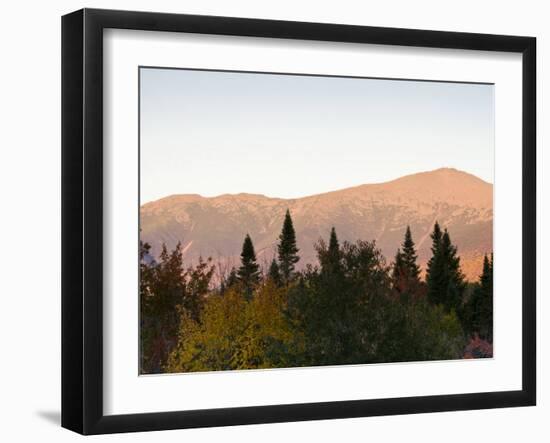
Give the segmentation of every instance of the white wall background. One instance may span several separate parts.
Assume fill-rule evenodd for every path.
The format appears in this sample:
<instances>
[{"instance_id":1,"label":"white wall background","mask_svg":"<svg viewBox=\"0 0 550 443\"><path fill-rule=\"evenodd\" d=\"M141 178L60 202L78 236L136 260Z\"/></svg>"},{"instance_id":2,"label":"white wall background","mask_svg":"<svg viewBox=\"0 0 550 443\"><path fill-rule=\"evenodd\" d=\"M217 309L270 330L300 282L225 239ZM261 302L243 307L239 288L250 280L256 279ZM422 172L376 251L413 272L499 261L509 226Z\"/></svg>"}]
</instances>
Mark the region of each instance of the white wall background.
<instances>
[{"instance_id":1,"label":"white wall background","mask_svg":"<svg viewBox=\"0 0 550 443\"><path fill-rule=\"evenodd\" d=\"M251 0L153 1L135 0L87 1L52 0L48 2L31 1L5 2L2 6L2 22L0 26L0 225L0 243L0 439L7 442L30 441L76 441L84 438L59 427L60 403L60 16L82 7L111 8L356 24L536 36L538 40L538 130L539 160L539 250L550 248L549 235L540 229L548 219L549 204L543 205L541 195L550 196L549 181L542 178L543 172L550 173L549 155L543 156L544 133L548 130L550 94L543 83L544 74L550 72L550 32L546 2L530 0L520 2L463 0L451 3L432 0L370 2L302 0L255 1ZM119 441L155 442L191 440L208 441L327 441L342 440L450 442L507 441L545 442L550 440L550 384L545 376L550 371L550 322L544 322L549 304L544 295L550 288L549 282L539 278L539 403L538 407L328 421L120 435L96 437L94 441ZM549 266L547 257L539 263L539 276Z\"/></svg>"}]
</instances>

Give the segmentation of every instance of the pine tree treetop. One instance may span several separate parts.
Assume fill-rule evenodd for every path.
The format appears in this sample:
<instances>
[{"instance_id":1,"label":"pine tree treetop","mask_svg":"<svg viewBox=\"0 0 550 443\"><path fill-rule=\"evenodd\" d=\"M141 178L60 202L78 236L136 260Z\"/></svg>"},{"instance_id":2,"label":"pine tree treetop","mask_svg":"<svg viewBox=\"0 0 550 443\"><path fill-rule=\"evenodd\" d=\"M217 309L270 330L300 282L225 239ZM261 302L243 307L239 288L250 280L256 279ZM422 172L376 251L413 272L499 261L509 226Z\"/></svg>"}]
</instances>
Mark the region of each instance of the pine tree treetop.
<instances>
[{"instance_id":1,"label":"pine tree treetop","mask_svg":"<svg viewBox=\"0 0 550 443\"><path fill-rule=\"evenodd\" d=\"M254 248L250 235L247 233L244 240L243 245L241 256L242 260L250 260L255 261L256 257Z\"/></svg>"},{"instance_id":2,"label":"pine tree treetop","mask_svg":"<svg viewBox=\"0 0 550 443\"><path fill-rule=\"evenodd\" d=\"M288 283L294 272L295 265L300 259L297 254L299 250L296 241L296 236L291 216L289 210L287 209L281 233L279 237L278 252L279 265L284 282Z\"/></svg>"},{"instance_id":3,"label":"pine tree treetop","mask_svg":"<svg viewBox=\"0 0 550 443\"><path fill-rule=\"evenodd\" d=\"M249 296L254 285L258 283L260 279L259 266L257 262L253 243L248 233L244 239L241 256L241 265L237 271L238 278L243 284L247 290Z\"/></svg>"},{"instance_id":4,"label":"pine tree treetop","mask_svg":"<svg viewBox=\"0 0 550 443\"><path fill-rule=\"evenodd\" d=\"M334 227L332 227L330 235L329 246L329 252L332 251L339 251L339 243L336 232Z\"/></svg>"}]
</instances>

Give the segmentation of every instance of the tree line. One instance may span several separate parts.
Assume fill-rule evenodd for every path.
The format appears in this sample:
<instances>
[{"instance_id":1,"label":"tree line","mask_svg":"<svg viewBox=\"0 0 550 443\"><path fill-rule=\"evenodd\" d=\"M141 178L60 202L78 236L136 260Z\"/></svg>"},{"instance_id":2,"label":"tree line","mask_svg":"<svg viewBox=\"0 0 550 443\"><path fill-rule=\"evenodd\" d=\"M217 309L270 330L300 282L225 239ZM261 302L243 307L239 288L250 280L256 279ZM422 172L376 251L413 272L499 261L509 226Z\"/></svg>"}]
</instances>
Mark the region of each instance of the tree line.
<instances>
[{"instance_id":1,"label":"tree line","mask_svg":"<svg viewBox=\"0 0 550 443\"><path fill-rule=\"evenodd\" d=\"M157 261L151 257L149 244L140 242L140 373L177 372L438 360L492 356L493 256L485 256L479 282L467 282L460 269L460 258L448 232L436 222L431 233L432 254L422 279L411 229L406 227L403 242L389 265L374 241L340 242L333 226L327 241L320 239L315 245L318 265L306 264L301 271L295 268L300 259L291 213L287 209L277 244L277 255L267 267L258 263L252 237L245 235L239 265L214 283L214 265L210 257L189 268L184 266L181 243L169 252L164 244Z\"/></svg>"}]
</instances>

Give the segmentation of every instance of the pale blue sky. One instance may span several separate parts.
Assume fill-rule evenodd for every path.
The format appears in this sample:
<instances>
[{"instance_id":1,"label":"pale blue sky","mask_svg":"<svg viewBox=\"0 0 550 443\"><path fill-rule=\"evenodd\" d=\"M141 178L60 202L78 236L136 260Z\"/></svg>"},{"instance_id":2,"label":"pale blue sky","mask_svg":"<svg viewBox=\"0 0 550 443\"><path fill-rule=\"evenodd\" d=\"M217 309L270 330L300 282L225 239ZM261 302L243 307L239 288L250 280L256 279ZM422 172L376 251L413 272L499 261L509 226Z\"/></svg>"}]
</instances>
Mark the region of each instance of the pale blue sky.
<instances>
[{"instance_id":1,"label":"pale blue sky","mask_svg":"<svg viewBox=\"0 0 550 443\"><path fill-rule=\"evenodd\" d=\"M494 87L489 85L244 73L141 68L140 90L141 166L141 203L170 195L192 193L207 196L241 192L262 194L273 197L295 198L340 189L361 184L386 181L408 174L450 166L471 173L493 183L494 145Z\"/></svg>"}]
</instances>

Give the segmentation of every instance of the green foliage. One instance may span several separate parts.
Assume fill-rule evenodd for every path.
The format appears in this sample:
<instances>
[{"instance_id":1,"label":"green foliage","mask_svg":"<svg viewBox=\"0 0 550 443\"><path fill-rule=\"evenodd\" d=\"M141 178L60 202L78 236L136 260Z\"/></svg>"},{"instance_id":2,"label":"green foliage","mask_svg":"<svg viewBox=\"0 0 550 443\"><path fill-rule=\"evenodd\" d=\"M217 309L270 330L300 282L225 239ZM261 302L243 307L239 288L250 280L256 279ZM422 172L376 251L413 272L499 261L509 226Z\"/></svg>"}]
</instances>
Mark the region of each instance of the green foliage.
<instances>
[{"instance_id":1,"label":"green foliage","mask_svg":"<svg viewBox=\"0 0 550 443\"><path fill-rule=\"evenodd\" d=\"M432 259L437 255L441 241L442 237L442 232L439 224L436 220L432 234L430 236L432 240L432 245L431 249L432 253ZM430 264L432 261L431 259L428 264L428 269L430 268Z\"/></svg>"},{"instance_id":2,"label":"green foliage","mask_svg":"<svg viewBox=\"0 0 550 443\"><path fill-rule=\"evenodd\" d=\"M150 287L153 280L153 273L156 266L156 261L150 256L151 245L148 243L140 241L139 250L139 261L140 283L141 305L141 309L146 309L151 307L145 306L150 295Z\"/></svg>"},{"instance_id":3,"label":"green foliage","mask_svg":"<svg viewBox=\"0 0 550 443\"><path fill-rule=\"evenodd\" d=\"M460 358L465 343L461 325L454 313L447 313L442 307L429 304L426 300L417 297L397 298L393 296L391 281L384 258L373 242L345 243L337 252L333 248L321 241L317 245L321 270L310 268L302 277L300 284L293 287L289 293L289 310L295 330L303 334L305 347L304 354L295 363L306 365L348 364ZM330 257L339 257L337 272L331 262Z\"/></svg>"},{"instance_id":4,"label":"green foliage","mask_svg":"<svg viewBox=\"0 0 550 443\"><path fill-rule=\"evenodd\" d=\"M419 278L420 273L420 269L416 262L417 260L417 254L415 249L415 245L413 241L411 231L409 225L407 227L404 240L402 246L404 267L406 271L409 278L417 283L421 282Z\"/></svg>"},{"instance_id":5,"label":"green foliage","mask_svg":"<svg viewBox=\"0 0 550 443\"><path fill-rule=\"evenodd\" d=\"M417 256L409 225L407 227L404 240L401 249L398 249L392 268L392 289L401 297L407 298L423 294L423 287L420 278L420 269L416 262Z\"/></svg>"},{"instance_id":6,"label":"green foliage","mask_svg":"<svg viewBox=\"0 0 550 443\"><path fill-rule=\"evenodd\" d=\"M457 253L457 248L452 244L449 233L446 229L442 235L438 224L436 222L432 236L433 243L432 250L433 255L428 264L427 275L427 291L428 299L431 303L443 306L447 312L454 311L461 314L463 306L463 297L466 286L465 280L460 268L460 259Z\"/></svg>"},{"instance_id":7,"label":"green foliage","mask_svg":"<svg viewBox=\"0 0 550 443\"><path fill-rule=\"evenodd\" d=\"M427 285L421 281L414 242L409 227L393 263L389 267L374 241L339 242L335 227L331 229L328 244L321 238L315 246L319 266L307 265L300 273L295 270L298 249L290 215L287 210L278 246L278 260L273 259L262 277L251 238L247 235L243 243L240 268L231 270L227 277L213 283L211 260L201 261L194 267L184 269L180 244L170 253L164 246L157 262L150 258L150 245L141 243L140 250L141 344L140 370L144 373L201 371L435 360L456 359L476 352L465 353L467 343L465 331L492 341L492 261L486 257L482 276L469 297L465 308L462 303L466 286L460 270L459 257L447 231L442 232L437 223L432 234L432 255L427 274Z\"/></svg>"},{"instance_id":8,"label":"green foliage","mask_svg":"<svg viewBox=\"0 0 550 443\"><path fill-rule=\"evenodd\" d=\"M391 272L392 288L399 294L404 291L404 286L406 286L407 276L406 270L403 258L403 254L400 249L398 249L394 259Z\"/></svg>"},{"instance_id":9,"label":"green foliage","mask_svg":"<svg viewBox=\"0 0 550 443\"><path fill-rule=\"evenodd\" d=\"M282 285L282 280L279 266L276 260L274 259L273 259L270 265L269 269L268 276L272 283L279 287L280 286Z\"/></svg>"},{"instance_id":10,"label":"green foliage","mask_svg":"<svg viewBox=\"0 0 550 443\"><path fill-rule=\"evenodd\" d=\"M478 336L482 339L492 342L493 336L493 256L491 253L490 260L485 254L483 264L483 269L479 281L465 307L465 319L469 334Z\"/></svg>"},{"instance_id":11,"label":"green foliage","mask_svg":"<svg viewBox=\"0 0 550 443\"><path fill-rule=\"evenodd\" d=\"M196 320L199 318L205 299L205 297L208 293L210 284L214 271L210 258L205 261L199 256L199 262L195 267L188 268L184 274L185 292L180 308L187 312L190 316Z\"/></svg>"},{"instance_id":12,"label":"green foliage","mask_svg":"<svg viewBox=\"0 0 550 443\"><path fill-rule=\"evenodd\" d=\"M290 283L294 275L295 267L296 264L299 260L299 256L296 254L300 251L297 247L296 236L291 216L289 210L287 209L281 233L279 237L278 250L279 267L281 272L282 280L285 285Z\"/></svg>"},{"instance_id":13,"label":"green foliage","mask_svg":"<svg viewBox=\"0 0 550 443\"><path fill-rule=\"evenodd\" d=\"M342 256L339 243L336 232L333 226L330 233L329 244L327 248L322 238L315 247L318 255L318 259L322 270L324 273L337 274L342 271Z\"/></svg>"},{"instance_id":14,"label":"green foliage","mask_svg":"<svg viewBox=\"0 0 550 443\"><path fill-rule=\"evenodd\" d=\"M355 244L345 243L340 249L333 229L328 248L322 240L316 245L321 269L310 269L303 274L299 284L289 290L289 314L295 329L304 335L305 351L300 363L306 365L320 365L368 362L372 360L370 341L370 335L373 330L372 321L376 322L378 313L369 309L375 305L378 297L383 297L388 285L387 270L380 252L373 243L359 241Z\"/></svg>"},{"instance_id":15,"label":"green foliage","mask_svg":"<svg viewBox=\"0 0 550 443\"><path fill-rule=\"evenodd\" d=\"M414 300L404 300L394 303L385 302L384 311L378 354L379 362L420 361L457 359L461 358L464 347L466 343L460 321L454 312L447 313L441 305L432 305L424 299Z\"/></svg>"}]
</instances>

